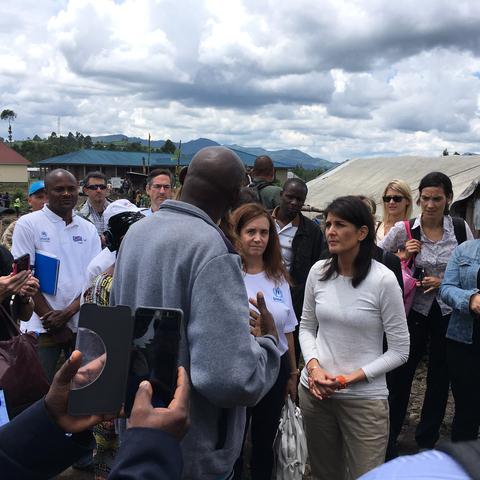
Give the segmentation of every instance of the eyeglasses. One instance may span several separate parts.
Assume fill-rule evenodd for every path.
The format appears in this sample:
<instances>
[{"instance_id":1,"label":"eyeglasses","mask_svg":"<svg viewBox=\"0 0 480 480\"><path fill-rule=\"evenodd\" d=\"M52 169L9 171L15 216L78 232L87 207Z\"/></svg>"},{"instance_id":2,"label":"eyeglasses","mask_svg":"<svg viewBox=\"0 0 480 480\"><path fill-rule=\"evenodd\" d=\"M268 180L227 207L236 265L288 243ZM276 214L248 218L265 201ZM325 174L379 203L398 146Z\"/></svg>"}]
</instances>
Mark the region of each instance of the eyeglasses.
<instances>
[{"instance_id":1,"label":"eyeglasses","mask_svg":"<svg viewBox=\"0 0 480 480\"><path fill-rule=\"evenodd\" d=\"M102 191L103 190L107 189L107 186L104 184L100 184L96 185L93 184L86 187L86 188L90 190L97 190L99 187Z\"/></svg>"},{"instance_id":2,"label":"eyeglasses","mask_svg":"<svg viewBox=\"0 0 480 480\"><path fill-rule=\"evenodd\" d=\"M382 198L385 203L390 203L392 199L396 203L400 203L402 200L408 198L405 196L383 196Z\"/></svg>"}]
</instances>

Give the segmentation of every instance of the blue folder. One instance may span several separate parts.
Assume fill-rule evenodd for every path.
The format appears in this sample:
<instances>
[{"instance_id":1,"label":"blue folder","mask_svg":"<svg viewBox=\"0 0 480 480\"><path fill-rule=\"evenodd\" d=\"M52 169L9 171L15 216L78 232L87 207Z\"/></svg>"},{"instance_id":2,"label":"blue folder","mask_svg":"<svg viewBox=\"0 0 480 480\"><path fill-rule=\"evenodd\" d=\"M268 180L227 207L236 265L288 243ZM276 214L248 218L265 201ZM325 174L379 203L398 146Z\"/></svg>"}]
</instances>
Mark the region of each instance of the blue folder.
<instances>
[{"instance_id":1,"label":"blue folder","mask_svg":"<svg viewBox=\"0 0 480 480\"><path fill-rule=\"evenodd\" d=\"M35 276L39 281L40 285L39 290L47 294L56 295L57 291L58 277L59 272L60 260L53 255L45 252L37 251L35 254Z\"/></svg>"}]
</instances>

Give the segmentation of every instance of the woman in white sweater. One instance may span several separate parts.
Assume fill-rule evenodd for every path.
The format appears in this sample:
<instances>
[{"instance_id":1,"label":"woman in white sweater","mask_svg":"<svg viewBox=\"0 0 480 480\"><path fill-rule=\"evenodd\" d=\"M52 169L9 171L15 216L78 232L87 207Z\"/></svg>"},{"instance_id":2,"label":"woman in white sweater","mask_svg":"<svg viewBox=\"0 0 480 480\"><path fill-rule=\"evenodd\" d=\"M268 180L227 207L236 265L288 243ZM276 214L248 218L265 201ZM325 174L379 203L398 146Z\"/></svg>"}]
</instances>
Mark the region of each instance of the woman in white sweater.
<instances>
[{"instance_id":1,"label":"woman in white sweater","mask_svg":"<svg viewBox=\"0 0 480 480\"><path fill-rule=\"evenodd\" d=\"M356 479L383 462L388 438L388 392L384 375L407 360L409 351L409 338L401 290L393 273L381 264L372 259L375 243L373 219L365 204L356 197L348 196L335 199L324 212L326 219L326 236L330 252L330 258L318 262L312 267L307 282L300 331L300 343L306 367L302 371L299 391L300 403L305 418L308 447L312 473L315 479ZM388 344L388 350L383 353L383 338L385 332Z\"/></svg>"}]
</instances>

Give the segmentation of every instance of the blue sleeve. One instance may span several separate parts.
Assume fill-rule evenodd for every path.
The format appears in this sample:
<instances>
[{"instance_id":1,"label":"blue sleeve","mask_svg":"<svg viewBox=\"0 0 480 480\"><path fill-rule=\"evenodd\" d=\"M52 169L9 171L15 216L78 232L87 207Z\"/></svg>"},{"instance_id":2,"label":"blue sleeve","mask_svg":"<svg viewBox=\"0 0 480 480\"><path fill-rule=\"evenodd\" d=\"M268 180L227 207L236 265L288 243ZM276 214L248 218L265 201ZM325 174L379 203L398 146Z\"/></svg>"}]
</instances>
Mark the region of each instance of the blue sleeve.
<instances>
[{"instance_id":1,"label":"blue sleeve","mask_svg":"<svg viewBox=\"0 0 480 480\"><path fill-rule=\"evenodd\" d=\"M93 435L88 431L68 436L53 423L46 410L42 399L0 428L0 455L1 477L5 479L26 480L40 480L47 479L59 474L81 458L95 446Z\"/></svg>"},{"instance_id":2,"label":"blue sleeve","mask_svg":"<svg viewBox=\"0 0 480 480\"><path fill-rule=\"evenodd\" d=\"M462 246L455 248L448 262L442 283L440 287L440 299L455 310L458 310L462 313L470 316L469 303L470 305L470 297L474 294L479 292L475 289L467 290L462 287L460 279L460 262Z\"/></svg>"},{"instance_id":3,"label":"blue sleeve","mask_svg":"<svg viewBox=\"0 0 480 480\"><path fill-rule=\"evenodd\" d=\"M151 428L142 428L138 427L127 429L123 437L119 452L115 460L114 465L109 475L109 480L137 480L142 479L173 480L180 479L183 468L183 461L180 448L180 444L177 438L168 432Z\"/></svg>"},{"instance_id":4,"label":"blue sleeve","mask_svg":"<svg viewBox=\"0 0 480 480\"><path fill-rule=\"evenodd\" d=\"M416 455L399 457L381 466L362 476L359 480L442 480L446 479L451 480L471 480L471 478L461 466L447 454L439 451L432 450Z\"/></svg>"}]
</instances>

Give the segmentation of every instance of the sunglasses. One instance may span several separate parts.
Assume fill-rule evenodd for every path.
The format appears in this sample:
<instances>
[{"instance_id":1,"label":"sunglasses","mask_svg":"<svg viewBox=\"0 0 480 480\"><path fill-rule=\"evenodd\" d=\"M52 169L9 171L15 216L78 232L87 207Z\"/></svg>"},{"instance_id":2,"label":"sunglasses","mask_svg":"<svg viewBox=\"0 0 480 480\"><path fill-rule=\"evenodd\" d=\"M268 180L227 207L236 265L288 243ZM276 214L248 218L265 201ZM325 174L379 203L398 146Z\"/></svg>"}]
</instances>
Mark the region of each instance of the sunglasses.
<instances>
[{"instance_id":1,"label":"sunglasses","mask_svg":"<svg viewBox=\"0 0 480 480\"><path fill-rule=\"evenodd\" d=\"M103 190L107 189L107 186L104 184L102 184L94 185L93 184L86 187L86 188L90 190L97 190L99 187L102 191Z\"/></svg>"},{"instance_id":2,"label":"sunglasses","mask_svg":"<svg viewBox=\"0 0 480 480\"><path fill-rule=\"evenodd\" d=\"M392 199L396 203L400 203L402 200L408 198L405 196L383 196L382 198L385 203L390 203Z\"/></svg>"}]
</instances>

